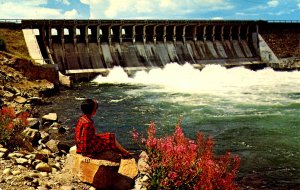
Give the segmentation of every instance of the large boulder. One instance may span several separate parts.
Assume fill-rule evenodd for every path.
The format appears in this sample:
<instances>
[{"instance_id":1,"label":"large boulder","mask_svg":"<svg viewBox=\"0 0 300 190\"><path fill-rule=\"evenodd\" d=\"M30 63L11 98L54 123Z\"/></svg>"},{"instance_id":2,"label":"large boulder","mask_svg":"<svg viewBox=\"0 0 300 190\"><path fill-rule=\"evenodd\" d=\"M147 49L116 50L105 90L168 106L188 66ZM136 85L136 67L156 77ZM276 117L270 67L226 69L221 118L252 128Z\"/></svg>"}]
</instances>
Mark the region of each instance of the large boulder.
<instances>
[{"instance_id":1,"label":"large boulder","mask_svg":"<svg viewBox=\"0 0 300 190\"><path fill-rule=\"evenodd\" d=\"M137 165L134 158L125 160L121 158L121 162L117 162L104 159L92 159L75 153L75 151L70 150L71 154L70 154L66 163L69 163L65 167L71 166L71 170L75 176L83 182L88 183L92 185L96 188L103 189L108 189L125 190L132 189L134 184L134 178L138 175L137 169Z\"/></svg>"}]
</instances>

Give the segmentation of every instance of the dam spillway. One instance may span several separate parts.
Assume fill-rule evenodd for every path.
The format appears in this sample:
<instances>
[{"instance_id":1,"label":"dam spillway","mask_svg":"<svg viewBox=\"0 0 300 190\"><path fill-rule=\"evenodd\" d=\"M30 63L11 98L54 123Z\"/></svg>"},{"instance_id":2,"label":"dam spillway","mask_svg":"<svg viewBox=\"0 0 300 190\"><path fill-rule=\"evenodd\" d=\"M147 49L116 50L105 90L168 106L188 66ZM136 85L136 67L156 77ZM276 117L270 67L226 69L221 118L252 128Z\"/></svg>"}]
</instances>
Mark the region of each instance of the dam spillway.
<instances>
[{"instance_id":1,"label":"dam spillway","mask_svg":"<svg viewBox=\"0 0 300 190\"><path fill-rule=\"evenodd\" d=\"M257 36L258 32L258 25L256 21L210 21L188 20L22 20L22 28L28 28L36 31L36 37L44 59L49 60L58 65L60 71L65 74L102 72L100 71L118 66L126 68L159 67L163 67L166 63L175 62L182 64L188 62L192 64L205 64L216 63L221 64L243 62L252 62L259 61Z\"/></svg>"}]
</instances>

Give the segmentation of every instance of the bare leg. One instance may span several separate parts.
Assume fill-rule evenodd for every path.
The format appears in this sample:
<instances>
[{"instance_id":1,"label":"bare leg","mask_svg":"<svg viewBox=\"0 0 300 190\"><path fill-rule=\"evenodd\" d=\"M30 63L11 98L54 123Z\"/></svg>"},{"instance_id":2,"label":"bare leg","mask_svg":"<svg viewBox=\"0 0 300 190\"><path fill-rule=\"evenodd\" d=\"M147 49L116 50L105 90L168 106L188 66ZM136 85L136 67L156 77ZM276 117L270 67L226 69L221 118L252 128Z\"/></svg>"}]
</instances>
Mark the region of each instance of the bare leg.
<instances>
[{"instance_id":1,"label":"bare leg","mask_svg":"<svg viewBox=\"0 0 300 190\"><path fill-rule=\"evenodd\" d=\"M117 148L121 153L123 155L129 155L130 154L129 151L127 151L115 138L115 144Z\"/></svg>"}]
</instances>

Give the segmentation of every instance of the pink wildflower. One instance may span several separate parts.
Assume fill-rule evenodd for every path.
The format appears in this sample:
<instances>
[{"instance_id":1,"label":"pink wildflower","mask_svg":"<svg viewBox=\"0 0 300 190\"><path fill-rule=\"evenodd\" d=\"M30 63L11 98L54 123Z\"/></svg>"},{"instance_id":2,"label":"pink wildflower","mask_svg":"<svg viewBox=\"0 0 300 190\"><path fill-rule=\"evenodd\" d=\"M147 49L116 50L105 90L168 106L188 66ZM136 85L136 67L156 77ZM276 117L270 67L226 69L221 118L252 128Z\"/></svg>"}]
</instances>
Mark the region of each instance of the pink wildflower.
<instances>
[{"instance_id":1,"label":"pink wildflower","mask_svg":"<svg viewBox=\"0 0 300 190\"><path fill-rule=\"evenodd\" d=\"M133 128L131 132L131 134L133 138L134 141L137 141L139 137L139 134L135 128Z\"/></svg>"},{"instance_id":2,"label":"pink wildflower","mask_svg":"<svg viewBox=\"0 0 300 190\"><path fill-rule=\"evenodd\" d=\"M176 172L171 171L170 173L169 171L168 177L172 180L176 179L178 175L177 174Z\"/></svg>"}]
</instances>

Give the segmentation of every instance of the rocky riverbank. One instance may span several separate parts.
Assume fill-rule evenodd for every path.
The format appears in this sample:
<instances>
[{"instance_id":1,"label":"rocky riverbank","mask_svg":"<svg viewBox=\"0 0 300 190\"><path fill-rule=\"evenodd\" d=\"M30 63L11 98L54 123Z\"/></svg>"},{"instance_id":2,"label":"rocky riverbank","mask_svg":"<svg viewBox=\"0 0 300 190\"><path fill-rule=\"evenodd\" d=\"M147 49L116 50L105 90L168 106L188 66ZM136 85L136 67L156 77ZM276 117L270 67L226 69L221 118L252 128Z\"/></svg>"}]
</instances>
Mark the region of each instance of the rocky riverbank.
<instances>
[{"instance_id":1,"label":"rocky riverbank","mask_svg":"<svg viewBox=\"0 0 300 190\"><path fill-rule=\"evenodd\" d=\"M34 70L26 74L22 65L28 60L21 60L5 53L0 53L0 94L2 106L14 107L16 114L23 112L27 112L30 114L29 125L23 133L30 142L33 151L23 150L14 150L10 148L0 144L0 190L28 189L62 189L66 190L73 189L94 189L92 186L82 183L66 172L65 162L70 146L60 143L55 137L63 136L67 129L61 127L55 113L49 114L41 117L35 109L35 105L51 104L44 98L57 92L56 84L44 79L38 79L34 77ZM37 69L41 72L44 69ZM49 71L46 67L45 72Z\"/></svg>"},{"instance_id":2,"label":"rocky riverbank","mask_svg":"<svg viewBox=\"0 0 300 190\"><path fill-rule=\"evenodd\" d=\"M46 97L57 94L57 84L44 79L37 79L34 73L37 68L33 68L33 72L29 72L31 67L37 67L32 65L24 67L26 60L21 60L5 53L0 53L0 90L1 106L13 107L17 115L23 112L29 113L27 120L29 124L22 134L27 143L25 147L17 150L4 144L0 144L0 190L4 190L25 189L32 190L36 189L41 190L53 189L60 190L91 190L95 189L91 184L83 182L77 178L72 171L74 164L70 161L71 154L68 153L71 145L59 140L71 133L69 128L62 126L56 113L51 113L44 115L40 115L36 108L37 105L51 104ZM136 180L135 189L145 189L144 183L146 182L145 175L139 174ZM139 163L139 166L144 168L145 163ZM41 72L45 68L37 69ZM46 72L50 71L46 69Z\"/></svg>"},{"instance_id":3,"label":"rocky riverbank","mask_svg":"<svg viewBox=\"0 0 300 190\"><path fill-rule=\"evenodd\" d=\"M43 97L46 95L54 94L56 90L55 88L55 84L45 79L34 77L34 73L36 73L34 70L28 73L29 77L26 76L21 68L25 61L19 61L23 59L15 58L5 53L0 53L0 96L3 104L14 108L19 111L27 111L33 114L34 105L41 104L47 104L48 102L44 101ZM27 70L29 70L31 66L27 65ZM49 72L49 70L45 69L45 72ZM39 67L38 70L42 70Z\"/></svg>"}]
</instances>

